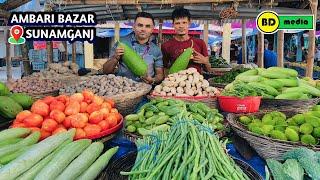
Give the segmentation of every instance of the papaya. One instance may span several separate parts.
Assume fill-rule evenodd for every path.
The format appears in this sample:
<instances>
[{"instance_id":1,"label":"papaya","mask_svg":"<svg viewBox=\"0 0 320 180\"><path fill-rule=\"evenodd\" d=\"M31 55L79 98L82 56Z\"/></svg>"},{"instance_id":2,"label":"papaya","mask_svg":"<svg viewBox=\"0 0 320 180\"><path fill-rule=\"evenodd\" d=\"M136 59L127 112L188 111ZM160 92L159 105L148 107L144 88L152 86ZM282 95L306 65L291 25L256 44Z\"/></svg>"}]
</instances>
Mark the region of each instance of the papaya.
<instances>
[{"instance_id":1,"label":"papaya","mask_svg":"<svg viewBox=\"0 0 320 180\"><path fill-rule=\"evenodd\" d=\"M0 113L3 117L11 119L15 118L17 114L23 110L22 106L13 100L12 98L4 96L0 96Z\"/></svg>"},{"instance_id":2,"label":"papaya","mask_svg":"<svg viewBox=\"0 0 320 180\"><path fill-rule=\"evenodd\" d=\"M31 96L28 95L24 93L14 93L9 96L11 98L23 107L23 109L29 109L33 103L34 101Z\"/></svg>"}]
</instances>

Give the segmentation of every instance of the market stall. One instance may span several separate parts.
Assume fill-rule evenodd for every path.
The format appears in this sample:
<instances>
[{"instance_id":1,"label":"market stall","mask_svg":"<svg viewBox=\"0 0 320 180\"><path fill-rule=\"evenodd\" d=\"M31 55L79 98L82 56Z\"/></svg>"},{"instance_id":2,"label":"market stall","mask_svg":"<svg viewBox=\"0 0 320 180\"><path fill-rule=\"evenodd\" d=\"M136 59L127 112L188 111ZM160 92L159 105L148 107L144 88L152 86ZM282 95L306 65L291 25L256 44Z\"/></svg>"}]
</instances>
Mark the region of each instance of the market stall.
<instances>
[{"instance_id":1,"label":"market stall","mask_svg":"<svg viewBox=\"0 0 320 180\"><path fill-rule=\"evenodd\" d=\"M300 76L297 70L283 67L283 56L279 53L278 63L280 67L263 68L263 51L264 34L258 32L258 65L246 64L246 48L242 51L242 65L231 64L227 47L230 42L230 34L224 33L223 45L224 51L223 58L210 57L211 69L215 73L213 77L207 78L207 74L194 68L187 68L193 53L192 48L188 48L180 55L169 69L169 73L162 81L155 85L112 74L104 75L100 72L84 73L86 76L79 76L79 68L75 61L59 63L48 62L48 67L42 71L9 83L0 83L0 120L0 177L6 179L187 179L270 179L317 179L320 175L319 153L320 149L320 82L308 77L313 75L308 70L307 77ZM107 7L117 4L123 11L117 13L130 13L125 17L131 19L134 14L130 11L150 6L152 11L163 5L169 7L156 11L155 16L161 22L172 11L171 4L197 3L198 7L188 6L195 13L197 8L204 7L213 1L152 1L146 6L137 1L112 1ZM123 61L130 72L139 77L147 74L148 66L135 50L122 42L119 45L124 47ZM68 10L77 7L81 10L88 8L92 11L100 5L105 7L106 1L93 1L87 0L84 6L81 1L74 1L65 4ZM120 27L117 21L125 18L108 11L107 15L98 13L98 20L114 19L115 35L119 39ZM239 17L247 18L256 15L259 11L245 11L232 5L233 12L240 12ZM212 16L205 16L206 11L194 16L198 19L206 19L201 22L209 23L210 18L221 15L220 11ZM231 33L231 20L224 19L223 29ZM279 32L278 52L283 51L283 32ZM246 20L242 20L242 36L246 37ZM251 147L256 154L249 158L243 155L249 152ZM204 24L204 38L208 38L208 24ZM158 31L160 38L164 29L162 23ZM308 69L312 67L310 57L307 63ZM226 3L231 1L218 1L217 10L222 2ZM242 45L246 47L246 40L242 40ZM239 146L240 139L246 143Z\"/></svg>"}]
</instances>

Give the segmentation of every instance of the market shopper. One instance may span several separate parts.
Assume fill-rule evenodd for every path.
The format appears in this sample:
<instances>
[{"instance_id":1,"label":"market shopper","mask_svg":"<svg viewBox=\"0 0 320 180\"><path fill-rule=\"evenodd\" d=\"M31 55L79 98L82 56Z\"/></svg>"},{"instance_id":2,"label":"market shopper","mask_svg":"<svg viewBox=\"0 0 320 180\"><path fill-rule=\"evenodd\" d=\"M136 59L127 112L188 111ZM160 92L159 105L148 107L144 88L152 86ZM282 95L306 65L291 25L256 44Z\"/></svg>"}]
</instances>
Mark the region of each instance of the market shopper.
<instances>
[{"instance_id":1,"label":"market shopper","mask_svg":"<svg viewBox=\"0 0 320 180\"><path fill-rule=\"evenodd\" d=\"M133 33L132 33L125 37L120 39L121 42L124 43L130 47L140 55L148 65L148 72L146 76L140 77L135 76L122 61L121 57L124 53L124 48L119 46L115 45L112 50L111 55L109 59L103 66L103 71L105 74L109 74L113 73L119 76L124 76L131 79L138 81L143 81L149 84L154 84L159 83L164 79L162 54L160 48L153 42L151 37L154 27L154 20L153 16L149 13L144 12L140 12L136 15L133 27Z\"/></svg>"},{"instance_id":2,"label":"market shopper","mask_svg":"<svg viewBox=\"0 0 320 180\"><path fill-rule=\"evenodd\" d=\"M268 49L269 43L267 39L265 39L264 42L264 48L265 46L264 55L264 68L268 68L270 67L277 66L277 55L272 51Z\"/></svg>"},{"instance_id":3,"label":"market shopper","mask_svg":"<svg viewBox=\"0 0 320 180\"><path fill-rule=\"evenodd\" d=\"M185 49L192 47L193 49L193 55L188 67L194 67L200 72L205 69L205 70L209 71L211 67L209 60L208 54L207 47L204 41L200 39L192 37L188 34L189 28L191 21L191 16L190 12L186 9L182 8L176 8L172 13L173 26L176 33L173 38L164 43L161 48L163 55L164 68L169 69L175 60L183 53Z\"/></svg>"}]
</instances>

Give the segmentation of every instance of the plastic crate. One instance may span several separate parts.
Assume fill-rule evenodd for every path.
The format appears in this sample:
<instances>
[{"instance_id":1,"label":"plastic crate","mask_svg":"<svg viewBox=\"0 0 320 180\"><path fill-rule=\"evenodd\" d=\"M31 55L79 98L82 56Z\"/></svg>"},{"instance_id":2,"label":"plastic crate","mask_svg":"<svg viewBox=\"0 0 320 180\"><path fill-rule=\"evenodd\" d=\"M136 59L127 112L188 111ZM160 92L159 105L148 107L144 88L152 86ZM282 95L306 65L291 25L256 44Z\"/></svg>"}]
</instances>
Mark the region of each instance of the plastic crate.
<instances>
[{"instance_id":1,"label":"plastic crate","mask_svg":"<svg viewBox=\"0 0 320 180\"><path fill-rule=\"evenodd\" d=\"M20 65L20 60L13 60L12 62L11 60L12 67L19 67Z\"/></svg>"},{"instance_id":2,"label":"plastic crate","mask_svg":"<svg viewBox=\"0 0 320 180\"><path fill-rule=\"evenodd\" d=\"M38 71L42 70L46 68L46 62L32 62L32 67L34 71Z\"/></svg>"}]
</instances>

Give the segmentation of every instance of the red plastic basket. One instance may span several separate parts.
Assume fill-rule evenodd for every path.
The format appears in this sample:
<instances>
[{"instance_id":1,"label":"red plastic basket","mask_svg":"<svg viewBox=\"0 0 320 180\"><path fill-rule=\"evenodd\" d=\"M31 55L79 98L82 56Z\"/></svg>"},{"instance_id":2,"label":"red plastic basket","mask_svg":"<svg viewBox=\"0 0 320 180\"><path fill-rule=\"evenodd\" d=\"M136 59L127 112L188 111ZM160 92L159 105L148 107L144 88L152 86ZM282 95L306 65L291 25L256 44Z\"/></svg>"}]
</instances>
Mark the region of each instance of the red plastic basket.
<instances>
[{"instance_id":1,"label":"red plastic basket","mask_svg":"<svg viewBox=\"0 0 320 180\"><path fill-rule=\"evenodd\" d=\"M121 119L119 123L115 126L107 130L103 131L98 134L93 136L88 136L84 138L86 139L92 139L92 140L101 138L112 134L113 133L114 133L121 129L123 125L123 118L121 115Z\"/></svg>"},{"instance_id":2,"label":"red plastic basket","mask_svg":"<svg viewBox=\"0 0 320 180\"><path fill-rule=\"evenodd\" d=\"M241 98L237 97L229 96L218 96L219 106L221 110L225 112L236 113L250 113L259 111L259 109L261 101L262 96L253 96Z\"/></svg>"}]
</instances>

